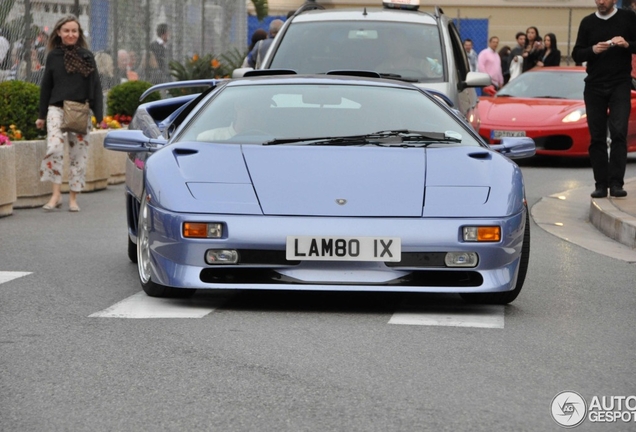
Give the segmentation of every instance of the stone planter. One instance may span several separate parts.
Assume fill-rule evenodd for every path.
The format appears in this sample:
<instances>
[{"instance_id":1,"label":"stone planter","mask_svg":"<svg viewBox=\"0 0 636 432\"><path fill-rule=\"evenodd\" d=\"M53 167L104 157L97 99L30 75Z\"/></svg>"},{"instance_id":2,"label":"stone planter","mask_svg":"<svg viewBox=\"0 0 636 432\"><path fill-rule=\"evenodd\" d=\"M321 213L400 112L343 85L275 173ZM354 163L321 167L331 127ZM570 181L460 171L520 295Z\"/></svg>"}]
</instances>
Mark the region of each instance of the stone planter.
<instances>
[{"instance_id":1,"label":"stone planter","mask_svg":"<svg viewBox=\"0 0 636 432\"><path fill-rule=\"evenodd\" d=\"M16 200L16 169L15 146L12 145L8 146L4 145L0 147L0 217L11 215L13 211L14 204Z\"/></svg>"},{"instance_id":2,"label":"stone planter","mask_svg":"<svg viewBox=\"0 0 636 432\"><path fill-rule=\"evenodd\" d=\"M14 206L16 208L26 208L39 207L47 203L52 192L52 184L49 182L40 182L40 164L46 154L46 140L34 140L32 141L16 141L12 144L16 147L16 171L15 175L17 190L17 200Z\"/></svg>"},{"instance_id":3,"label":"stone planter","mask_svg":"<svg viewBox=\"0 0 636 432\"><path fill-rule=\"evenodd\" d=\"M16 141L12 144L15 148L15 172L14 176L17 192L17 199L13 208L24 208L39 207L48 202L52 191L52 183L40 181L40 168L41 162L46 154L46 140L36 140L32 141ZM103 141L108 130L91 131L86 175L84 192L96 191L105 189L109 183L114 184L125 181L126 153L112 151L104 149ZM68 192L68 144L65 147L62 192Z\"/></svg>"}]
</instances>

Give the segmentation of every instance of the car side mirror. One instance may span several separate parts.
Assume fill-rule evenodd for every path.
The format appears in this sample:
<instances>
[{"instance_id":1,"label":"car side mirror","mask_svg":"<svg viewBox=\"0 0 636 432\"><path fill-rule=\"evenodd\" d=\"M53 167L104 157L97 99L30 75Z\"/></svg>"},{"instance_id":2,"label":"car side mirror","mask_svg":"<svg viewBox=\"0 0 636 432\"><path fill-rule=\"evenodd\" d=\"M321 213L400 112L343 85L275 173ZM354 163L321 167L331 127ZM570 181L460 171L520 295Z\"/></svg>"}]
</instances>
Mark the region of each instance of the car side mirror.
<instances>
[{"instance_id":1,"label":"car side mirror","mask_svg":"<svg viewBox=\"0 0 636 432\"><path fill-rule=\"evenodd\" d=\"M494 86L492 85L488 86L487 86L482 89L483 95L484 96L495 96L496 92L496 90Z\"/></svg>"},{"instance_id":2,"label":"car side mirror","mask_svg":"<svg viewBox=\"0 0 636 432\"><path fill-rule=\"evenodd\" d=\"M517 159L528 158L534 156L536 151L536 145L533 139L528 137L506 137L502 139L502 143L497 145L491 145L490 148L506 156L511 159Z\"/></svg>"}]
</instances>

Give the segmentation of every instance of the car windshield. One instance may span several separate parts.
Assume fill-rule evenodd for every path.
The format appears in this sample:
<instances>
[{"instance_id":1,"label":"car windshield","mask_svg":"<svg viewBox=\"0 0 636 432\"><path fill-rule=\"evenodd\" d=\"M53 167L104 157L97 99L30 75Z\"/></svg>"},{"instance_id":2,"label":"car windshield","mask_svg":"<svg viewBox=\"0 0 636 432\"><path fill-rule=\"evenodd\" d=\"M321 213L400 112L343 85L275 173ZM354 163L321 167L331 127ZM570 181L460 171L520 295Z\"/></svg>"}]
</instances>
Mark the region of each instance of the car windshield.
<instances>
[{"instance_id":1,"label":"car windshield","mask_svg":"<svg viewBox=\"0 0 636 432\"><path fill-rule=\"evenodd\" d=\"M408 81L421 82L443 82L444 72L441 45L438 28L433 25L392 22L333 21L329 22L299 23L291 25L274 54L269 69L292 69L300 73L325 73L332 70L363 70L374 71L394 77L400 77Z\"/></svg>"},{"instance_id":2,"label":"car windshield","mask_svg":"<svg viewBox=\"0 0 636 432\"><path fill-rule=\"evenodd\" d=\"M586 72L544 71L538 71L536 72L527 72L520 75L506 85L496 93L497 96L506 97L537 98L570 99L573 100L583 100L584 80L586 76Z\"/></svg>"},{"instance_id":3,"label":"car windshield","mask_svg":"<svg viewBox=\"0 0 636 432\"><path fill-rule=\"evenodd\" d=\"M382 133L380 137L373 137L376 143L391 142L435 141L447 145L480 145L461 121L417 89L364 85L330 84L250 84L226 87L207 103L174 139L178 141L190 141L263 144L268 143L299 143L318 140L326 145L336 145L340 142L329 139L336 137L354 137ZM346 138L341 145L348 144Z\"/></svg>"}]
</instances>

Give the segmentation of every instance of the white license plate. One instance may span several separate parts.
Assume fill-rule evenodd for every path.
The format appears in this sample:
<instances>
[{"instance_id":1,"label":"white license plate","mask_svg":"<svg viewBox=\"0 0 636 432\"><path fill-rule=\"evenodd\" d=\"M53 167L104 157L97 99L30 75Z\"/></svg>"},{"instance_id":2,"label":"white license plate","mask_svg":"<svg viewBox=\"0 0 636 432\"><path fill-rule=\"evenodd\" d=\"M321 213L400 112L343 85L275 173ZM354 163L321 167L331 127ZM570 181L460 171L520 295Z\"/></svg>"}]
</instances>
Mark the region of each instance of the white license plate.
<instances>
[{"instance_id":1,"label":"white license plate","mask_svg":"<svg viewBox=\"0 0 636 432\"><path fill-rule=\"evenodd\" d=\"M493 130L491 136L492 139L499 139L509 137L525 137L526 135L525 131L511 131L497 130Z\"/></svg>"},{"instance_id":2,"label":"white license plate","mask_svg":"<svg viewBox=\"0 0 636 432\"><path fill-rule=\"evenodd\" d=\"M286 260L295 260L336 261L380 261L385 262L392 261L399 262L401 258L401 239L394 237L322 237L300 236L288 236L286 243Z\"/></svg>"}]
</instances>

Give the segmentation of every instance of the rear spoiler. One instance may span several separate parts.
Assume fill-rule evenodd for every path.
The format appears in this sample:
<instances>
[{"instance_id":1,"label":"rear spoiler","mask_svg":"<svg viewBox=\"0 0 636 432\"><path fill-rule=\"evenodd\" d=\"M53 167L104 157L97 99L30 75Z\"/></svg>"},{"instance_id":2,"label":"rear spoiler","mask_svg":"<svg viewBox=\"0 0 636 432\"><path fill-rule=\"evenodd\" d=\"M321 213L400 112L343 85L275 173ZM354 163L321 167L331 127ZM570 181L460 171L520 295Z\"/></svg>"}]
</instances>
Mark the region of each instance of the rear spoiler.
<instances>
[{"instance_id":1,"label":"rear spoiler","mask_svg":"<svg viewBox=\"0 0 636 432\"><path fill-rule=\"evenodd\" d=\"M177 81L162 83L152 86L141 95L139 101L143 101L148 95L156 91L171 89L176 88L199 87L216 87L219 83L228 80L226 79L202 79L198 80Z\"/></svg>"}]
</instances>

